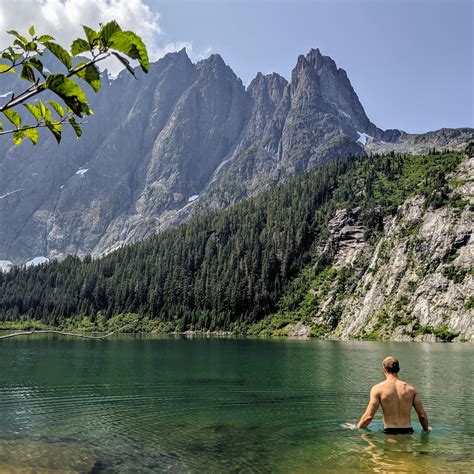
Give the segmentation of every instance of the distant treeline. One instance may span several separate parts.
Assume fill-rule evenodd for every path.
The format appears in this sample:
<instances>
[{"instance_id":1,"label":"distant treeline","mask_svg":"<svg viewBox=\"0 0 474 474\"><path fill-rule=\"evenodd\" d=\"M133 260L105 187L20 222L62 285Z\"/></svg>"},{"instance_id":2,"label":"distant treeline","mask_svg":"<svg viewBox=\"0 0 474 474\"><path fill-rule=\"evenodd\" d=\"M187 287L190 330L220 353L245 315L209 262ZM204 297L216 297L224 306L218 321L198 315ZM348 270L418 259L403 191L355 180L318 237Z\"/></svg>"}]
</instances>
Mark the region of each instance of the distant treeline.
<instances>
[{"instance_id":1,"label":"distant treeline","mask_svg":"<svg viewBox=\"0 0 474 474\"><path fill-rule=\"evenodd\" d=\"M447 153L428 156L392 155L360 158L335 159L308 173L292 179L287 184L245 201L228 210L199 217L188 223L114 252L103 258L95 260L72 257L36 267L12 269L9 273L0 274L0 321L35 321L54 326L64 326L66 321L86 316L93 322L102 324L118 314L136 313L156 322L158 327L174 330L233 329L246 326L277 310L279 300L294 277L306 266L312 263L316 246L328 237L327 222L338 208L360 206L363 223L375 234L382 229L384 215L395 213L398 206L410 195L423 193L429 198L428 205L440 206L446 198L446 176L460 161L461 153Z\"/></svg>"}]
</instances>

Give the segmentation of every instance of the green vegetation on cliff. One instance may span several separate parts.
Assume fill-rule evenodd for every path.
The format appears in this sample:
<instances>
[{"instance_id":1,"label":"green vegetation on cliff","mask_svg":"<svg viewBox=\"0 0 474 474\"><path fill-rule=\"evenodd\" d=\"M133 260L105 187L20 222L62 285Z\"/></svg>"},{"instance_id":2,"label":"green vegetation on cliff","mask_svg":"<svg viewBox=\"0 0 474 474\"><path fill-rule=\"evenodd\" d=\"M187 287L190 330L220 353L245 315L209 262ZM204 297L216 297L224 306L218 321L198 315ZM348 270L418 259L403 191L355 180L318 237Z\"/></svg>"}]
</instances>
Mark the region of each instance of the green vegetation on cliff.
<instances>
[{"instance_id":1,"label":"green vegetation on cliff","mask_svg":"<svg viewBox=\"0 0 474 474\"><path fill-rule=\"evenodd\" d=\"M288 323L308 319L325 289L336 278L342 294L358 277L351 269L333 269L329 252L315 259L316 250L326 242L329 234L328 222L338 208L360 208L360 220L367 232L366 239L373 240L382 229L384 216L396 214L398 208L409 196L425 194L427 206L438 206L447 199L447 176L461 161L462 153L446 153L427 156L409 156L395 155L337 159L291 181L223 212L199 217L177 229L170 230L96 260L68 257L63 261L26 269L16 268L0 276L0 320L10 327L14 324L28 325L27 321L61 327L77 327L83 329L105 329L140 315L141 329L166 331L205 330L229 330L256 333L276 333ZM312 325L313 335L320 335L325 329ZM338 325L337 308L332 316L332 325Z\"/></svg>"}]
</instances>

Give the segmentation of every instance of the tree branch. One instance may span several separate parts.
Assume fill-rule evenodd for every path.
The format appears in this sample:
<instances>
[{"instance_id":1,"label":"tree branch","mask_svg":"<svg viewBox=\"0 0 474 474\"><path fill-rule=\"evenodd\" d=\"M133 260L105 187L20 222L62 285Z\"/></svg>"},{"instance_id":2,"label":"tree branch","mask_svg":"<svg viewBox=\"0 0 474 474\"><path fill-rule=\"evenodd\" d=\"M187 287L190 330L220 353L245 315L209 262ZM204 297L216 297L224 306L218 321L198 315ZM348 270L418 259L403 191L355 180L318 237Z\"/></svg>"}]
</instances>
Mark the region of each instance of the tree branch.
<instances>
[{"instance_id":1,"label":"tree branch","mask_svg":"<svg viewBox=\"0 0 474 474\"><path fill-rule=\"evenodd\" d=\"M70 336L88 339L103 340L131 325L136 323L140 320L137 319L119 328L104 335L100 336L92 336L81 333L73 333L65 332L57 330L37 330L23 331L1 336L0 335L0 339L4 339L9 338L26 335L39 334L55 334L63 336Z\"/></svg>"},{"instance_id":2,"label":"tree branch","mask_svg":"<svg viewBox=\"0 0 474 474\"><path fill-rule=\"evenodd\" d=\"M25 126L18 129L13 129L4 131L0 131L0 136L5 135L12 134L16 132L19 132L31 129L46 128L49 126L44 122L39 122L38 124L29 126ZM69 124L69 120L75 115L72 112L62 117L61 120L50 122L54 125L63 124ZM79 121L77 125L81 125L88 122L85 121Z\"/></svg>"},{"instance_id":3,"label":"tree branch","mask_svg":"<svg viewBox=\"0 0 474 474\"><path fill-rule=\"evenodd\" d=\"M0 113L6 110L14 107L22 103L26 100L34 96L47 89L46 82L45 80L39 84L36 84L30 87L15 98L13 98L0 108ZM70 70L66 77L69 78L75 75L79 72L91 65L95 64L109 57L112 53L106 53L101 57L97 56L97 57L82 65L74 69Z\"/></svg>"}]
</instances>

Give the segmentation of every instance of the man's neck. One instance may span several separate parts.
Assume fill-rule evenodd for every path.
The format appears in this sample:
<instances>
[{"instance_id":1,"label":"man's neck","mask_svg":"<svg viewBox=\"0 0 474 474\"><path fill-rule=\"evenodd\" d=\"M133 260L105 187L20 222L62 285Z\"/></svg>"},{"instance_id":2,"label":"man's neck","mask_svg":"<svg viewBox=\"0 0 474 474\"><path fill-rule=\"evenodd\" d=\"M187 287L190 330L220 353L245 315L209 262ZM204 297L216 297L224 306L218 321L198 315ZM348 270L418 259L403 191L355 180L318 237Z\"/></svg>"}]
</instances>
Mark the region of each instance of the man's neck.
<instances>
[{"instance_id":1,"label":"man's neck","mask_svg":"<svg viewBox=\"0 0 474 474\"><path fill-rule=\"evenodd\" d=\"M396 374L386 373L388 374L384 374L386 375L386 379L389 380L398 380L398 374Z\"/></svg>"}]
</instances>

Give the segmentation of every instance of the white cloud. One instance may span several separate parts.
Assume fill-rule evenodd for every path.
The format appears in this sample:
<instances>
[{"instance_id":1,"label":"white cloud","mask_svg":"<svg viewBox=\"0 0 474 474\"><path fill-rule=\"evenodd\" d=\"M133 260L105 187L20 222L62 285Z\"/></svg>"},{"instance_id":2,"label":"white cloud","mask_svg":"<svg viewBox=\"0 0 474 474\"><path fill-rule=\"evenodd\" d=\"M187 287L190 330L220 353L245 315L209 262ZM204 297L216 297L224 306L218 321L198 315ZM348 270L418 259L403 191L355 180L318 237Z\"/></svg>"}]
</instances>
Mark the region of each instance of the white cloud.
<instances>
[{"instance_id":1,"label":"white cloud","mask_svg":"<svg viewBox=\"0 0 474 474\"><path fill-rule=\"evenodd\" d=\"M196 61L198 61L204 59L205 59L210 56L213 50L212 47L207 47L202 51L195 54L192 54L192 58Z\"/></svg>"},{"instance_id":2,"label":"white cloud","mask_svg":"<svg viewBox=\"0 0 474 474\"><path fill-rule=\"evenodd\" d=\"M12 41L12 37L6 34L6 30L14 29L23 34L27 33L29 26L34 24L37 34L49 34L55 37L56 41L68 48L75 37L84 37L82 27L83 23L97 30L99 24L115 19L124 30L131 30L140 35L147 47L150 58L153 62L165 54L186 47L192 53L192 43L181 41L161 44L162 31L159 22L159 14L155 12L141 0L0 0L0 46L3 47ZM116 61L107 60L104 64L113 75L117 74L122 66Z\"/></svg>"}]
</instances>

